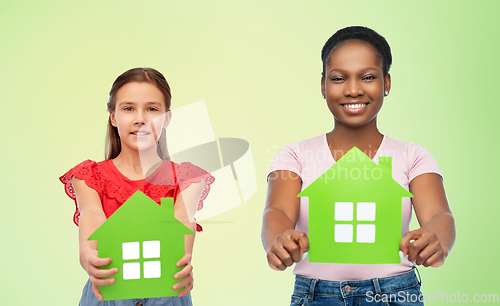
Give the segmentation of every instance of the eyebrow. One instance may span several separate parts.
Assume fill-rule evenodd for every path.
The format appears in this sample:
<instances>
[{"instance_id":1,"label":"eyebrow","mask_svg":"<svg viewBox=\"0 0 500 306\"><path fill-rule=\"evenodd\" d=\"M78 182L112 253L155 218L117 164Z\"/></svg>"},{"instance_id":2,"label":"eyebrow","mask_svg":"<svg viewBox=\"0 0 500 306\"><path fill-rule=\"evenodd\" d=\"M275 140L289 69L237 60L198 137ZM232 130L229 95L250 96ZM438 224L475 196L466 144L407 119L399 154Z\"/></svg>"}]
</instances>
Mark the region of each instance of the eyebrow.
<instances>
[{"instance_id":1,"label":"eyebrow","mask_svg":"<svg viewBox=\"0 0 500 306\"><path fill-rule=\"evenodd\" d=\"M374 70L378 71L378 69L371 67L365 67L367 68L363 68L360 72L362 73L367 71ZM329 73L334 72L338 72L345 73L346 71L342 69L336 68L333 69L329 71Z\"/></svg>"},{"instance_id":2,"label":"eyebrow","mask_svg":"<svg viewBox=\"0 0 500 306\"><path fill-rule=\"evenodd\" d=\"M137 103L130 101L121 101L116 104L120 105L134 105ZM155 101L149 101L151 102L146 102L146 105L155 105L160 104L161 106L161 102Z\"/></svg>"}]
</instances>

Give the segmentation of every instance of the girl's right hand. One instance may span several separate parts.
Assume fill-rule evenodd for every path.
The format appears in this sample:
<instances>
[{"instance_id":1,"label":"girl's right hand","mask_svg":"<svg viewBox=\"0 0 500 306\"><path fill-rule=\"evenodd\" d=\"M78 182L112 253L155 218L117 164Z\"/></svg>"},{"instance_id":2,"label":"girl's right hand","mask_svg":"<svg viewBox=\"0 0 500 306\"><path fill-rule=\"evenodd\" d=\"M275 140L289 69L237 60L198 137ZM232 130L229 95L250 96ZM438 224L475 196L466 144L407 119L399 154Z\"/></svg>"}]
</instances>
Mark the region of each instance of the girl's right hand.
<instances>
[{"instance_id":1,"label":"girl's right hand","mask_svg":"<svg viewBox=\"0 0 500 306\"><path fill-rule=\"evenodd\" d=\"M72 182L80 212L79 235L80 257L80 263L83 269L87 272L92 283L93 292L98 299L102 301L103 298L99 291L99 286L108 285L115 283L115 278L101 279L104 277L108 277L118 273L118 268L108 269L99 269L100 266L108 265L112 262L112 258L99 258L97 248L97 240L87 240L93 232L106 221L106 219L99 196L95 190L87 186L84 180L72 176Z\"/></svg>"},{"instance_id":2,"label":"girl's right hand","mask_svg":"<svg viewBox=\"0 0 500 306\"><path fill-rule=\"evenodd\" d=\"M82 263L83 267L88 274L92 283L93 292L97 298L101 301L103 300L103 296L99 293L99 286L110 285L115 283L115 278L107 278L103 279L103 277L108 277L114 275L118 272L118 268L106 269L101 269L98 267L108 265L112 262L112 258L98 258L98 250L91 250L85 257Z\"/></svg>"},{"instance_id":3,"label":"girl's right hand","mask_svg":"<svg viewBox=\"0 0 500 306\"><path fill-rule=\"evenodd\" d=\"M268 263L271 268L278 271L282 271L296 262L299 262L302 258L304 253L309 250L309 244L307 235L303 232L290 229L278 236L271 246L267 254Z\"/></svg>"}]
</instances>

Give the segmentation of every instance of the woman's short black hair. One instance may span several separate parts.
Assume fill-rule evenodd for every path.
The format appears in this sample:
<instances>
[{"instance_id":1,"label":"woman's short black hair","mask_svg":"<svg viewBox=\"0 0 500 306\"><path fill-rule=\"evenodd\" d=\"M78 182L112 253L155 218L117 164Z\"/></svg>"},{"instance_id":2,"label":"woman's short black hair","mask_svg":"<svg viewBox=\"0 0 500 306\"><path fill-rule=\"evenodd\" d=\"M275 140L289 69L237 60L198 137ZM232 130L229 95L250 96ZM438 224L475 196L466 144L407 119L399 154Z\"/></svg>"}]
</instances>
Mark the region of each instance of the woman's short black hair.
<instances>
[{"instance_id":1,"label":"woman's short black hair","mask_svg":"<svg viewBox=\"0 0 500 306\"><path fill-rule=\"evenodd\" d=\"M392 57L390 47L385 38L373 30L369 28L361 26L351 26L339 30L329 38L323 47L321 54L323 65L323 77L325 74L325 69L331 54L335 49L337 47L344 42L353 40L357 40L368 43L376 50L382 63L383 75L386 76L392 63Z\"/></svg>"}]
</instances>

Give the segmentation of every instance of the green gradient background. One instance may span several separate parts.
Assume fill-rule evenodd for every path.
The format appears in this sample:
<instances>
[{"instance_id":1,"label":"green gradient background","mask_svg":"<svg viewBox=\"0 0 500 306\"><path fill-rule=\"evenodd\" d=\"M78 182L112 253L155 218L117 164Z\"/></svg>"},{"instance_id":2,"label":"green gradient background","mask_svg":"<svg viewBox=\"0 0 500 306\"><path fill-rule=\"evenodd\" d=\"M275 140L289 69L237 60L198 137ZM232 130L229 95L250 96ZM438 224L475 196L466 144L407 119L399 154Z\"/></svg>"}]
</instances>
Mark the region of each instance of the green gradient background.
<instances>
[{"instance_id":1,"label":"green gradient background","mask_svg":"<svg viewBox=\"0 0 500 306\"><path fill-rule=\"evenodd\" d=\"M393 50L392 89L379 116L380 131L394 138L417 143L428 149L438 161L444 174L447 193L457 224L457 242L445 265L439 269L421 268L423 292L457 294L498 293L498 240L500 207L494 193L499 183L498 142L500 101L498 92L500 40L498 35L500 2L494 1L360 1L352 4L346 1L183 1L9 1L2 0L0 4L0 93L3 133L1 145L0 268L0 299L2 304L31 305L77 305L87 275L78 264L77 228L72 222L74 207L57 178L70 168L85 159L102 160L107 115L105 105L109 89L116 76L131 67L150 66L164 73L173 88L173 108L205 99L216 137L242 137L250 142L256 167L258 191L248 202L226 213L201 222L205 231L197 236L193 263L195 274L194 305L288 305L293 283L291 270L280 273L269 269L260 240L261 216L265 200L267 168L275 152L286 143L316 136L332 129L332 118L320 93L320 51L324 42L337 29L350 25L366 25L378 31L387 38ZM441 298L426 304L439 306Z\"/></svg>"}]
</instances>

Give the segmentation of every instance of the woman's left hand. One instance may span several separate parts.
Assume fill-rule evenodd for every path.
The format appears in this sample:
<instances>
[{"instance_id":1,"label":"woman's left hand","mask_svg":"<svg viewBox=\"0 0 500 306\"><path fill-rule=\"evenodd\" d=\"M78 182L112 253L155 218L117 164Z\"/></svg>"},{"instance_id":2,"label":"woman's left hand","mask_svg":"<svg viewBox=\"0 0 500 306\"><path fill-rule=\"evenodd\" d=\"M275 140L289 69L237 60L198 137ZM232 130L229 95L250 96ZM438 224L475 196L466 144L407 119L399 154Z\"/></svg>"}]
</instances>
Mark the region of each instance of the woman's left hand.
<instances>
[{"instance_id":1,"label":"woman's left hand","mask_svg":"<svg viewBox=\"0 0 500 306\"><path fill-rule=\"evenodd\" d=\"M184 268L180 271L175 274L174 277L176 280L183 279L177 283L172 286L173 290L178 290L184 287L186 287L178 293L179 297L187 295L193 288L193 283L194 281L192 272L193 268L191 264L190 265L191 259L191 254L185 254L176 264L177 267L181 267L184 266Z\"/></svg>"},{"instance_id":2,"label":"woman's left hand","mask_svg":"<svg viewBox=\"0 0 500 306\"><path fill-rule=\"evenodd\" d=\"M410 183L410 191L413 195L412 203L418 220L420 225L419 229L408 232L402 237L400 244L400 249L412 264L436 267L442 266L452 248L455 240L455 222L447 201L441 175L434 173L424 173L414 178Z\"/></svg>"},{"instance_id":3,"label":"woman's left hand","mask_svg":"<svg viewBox=\"0 0 500 306\"><path fill-rule=\"evenodd\" d=\"M414 264L419 265L437 267L441 266L444 262L447 255L447 251L443 246L435 233L424 227L408 232L402 237L399 248L403 252L404 256L408 255L408 261Z\"/></svg>"}]
</instances>

